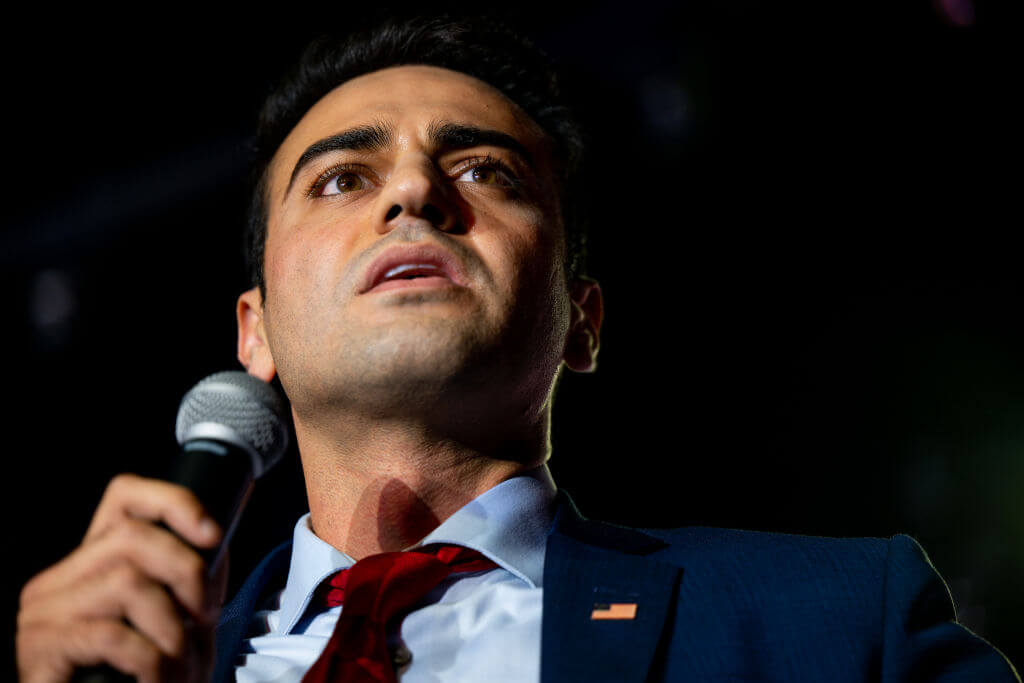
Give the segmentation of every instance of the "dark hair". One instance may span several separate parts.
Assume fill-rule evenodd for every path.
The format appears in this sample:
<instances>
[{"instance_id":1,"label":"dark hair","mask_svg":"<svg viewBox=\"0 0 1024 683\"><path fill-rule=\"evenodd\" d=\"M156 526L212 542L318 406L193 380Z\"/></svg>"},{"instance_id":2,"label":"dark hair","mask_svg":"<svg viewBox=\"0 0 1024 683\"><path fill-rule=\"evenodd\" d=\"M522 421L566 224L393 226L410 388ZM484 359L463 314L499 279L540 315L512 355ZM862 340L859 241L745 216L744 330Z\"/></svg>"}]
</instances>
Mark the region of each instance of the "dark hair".
<instances>
[{"instance_id":1,"label":"dark hair","mask_svg":"<svg viewBox=\"0 0 1024 683\"><path fill-rule=\"evenodd\" d=\"M341 84L357 76L406 63L438 66L471 75L495 87L522 108L547 133L553 143L553 156L561 182L561 203L566 242L566 272L570 280L584 271L586 239L585 224L577 197L583 144L582 132L563 97L549 58L527 39L509 27L490 18L456 19L444 16L384 20L341 37L321 36L307 47L297 64L266 100L261 111L253 147L253 189L246 227L245 243L250 281L265 295L264 254L268 216L266 202L268 164L282 142L313 104Z\"/></svg>"}]
</instances>

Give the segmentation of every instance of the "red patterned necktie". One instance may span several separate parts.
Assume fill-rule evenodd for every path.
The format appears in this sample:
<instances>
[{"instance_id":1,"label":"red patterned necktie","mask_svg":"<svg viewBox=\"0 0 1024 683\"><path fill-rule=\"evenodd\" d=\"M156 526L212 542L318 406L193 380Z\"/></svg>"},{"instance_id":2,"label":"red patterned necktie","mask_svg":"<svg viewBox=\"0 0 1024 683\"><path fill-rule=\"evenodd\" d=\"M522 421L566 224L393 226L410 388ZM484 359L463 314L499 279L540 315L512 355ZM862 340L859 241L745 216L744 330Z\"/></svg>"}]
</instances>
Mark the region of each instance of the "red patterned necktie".
<instances>
[{"instance_id":1,"label":"red patterned necktie","mask_svg":"<svg viewBox=\"0 0 1024 683\"><path fill-rule=\"evenodd\" d=\"M331 607L343 604L342 613L323 652L303 678L303 683L395 683L397 679L386 643L386 627L389 621L414 605L451 573L479 571L496 567L495 563L478 552L461 546L438 545L401 552L388 552L365 557L349 568L339 572L330 579L331 588L326 595L326 605Z\"/></svg>"}]
</instances>

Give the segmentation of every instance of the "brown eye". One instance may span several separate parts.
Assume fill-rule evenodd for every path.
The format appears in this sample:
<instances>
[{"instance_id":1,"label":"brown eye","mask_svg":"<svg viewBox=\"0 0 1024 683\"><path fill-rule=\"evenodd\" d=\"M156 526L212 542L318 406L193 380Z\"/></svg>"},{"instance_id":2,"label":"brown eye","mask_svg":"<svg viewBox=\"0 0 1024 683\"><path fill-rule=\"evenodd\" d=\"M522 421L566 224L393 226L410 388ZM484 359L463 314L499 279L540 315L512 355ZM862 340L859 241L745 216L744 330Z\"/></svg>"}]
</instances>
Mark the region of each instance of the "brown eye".
<instances>
[{"instance_id":1,"label":"brown eye","mask_svg":"<svg viewBox=\"0 0 1024 683\"><path fill-rule=\"evenodd\" d=\"M484 166L479 166L471 170L471 175L473 182L481 184L494 184L498 182L498 174L496 170L490 167Z\"/></svg>"},{"instance_id":2,"label":"brown eye","mask_svg":"<svg viewBox=\"0 0 1024 683\"><path fill-rule=\"evenodd\" d=\"M496 186L512 192L520 185L520 181L514 172L504 163L499 160L488 157L467 161L467 167L460 171L456 181L479 185Z\"/></svg>"},{"instance_id":3,"label":"brown eye","mask_svg":"<svg viewBox=\"0 0 1024 683\"><path fill-rule=\"evenodd\" d=\"M343 172L338 174L324 185L321 194L328 195L340 194L359 190L363 188L363 179L357 174L350 172Z\"/></svg>"}]
</instances>

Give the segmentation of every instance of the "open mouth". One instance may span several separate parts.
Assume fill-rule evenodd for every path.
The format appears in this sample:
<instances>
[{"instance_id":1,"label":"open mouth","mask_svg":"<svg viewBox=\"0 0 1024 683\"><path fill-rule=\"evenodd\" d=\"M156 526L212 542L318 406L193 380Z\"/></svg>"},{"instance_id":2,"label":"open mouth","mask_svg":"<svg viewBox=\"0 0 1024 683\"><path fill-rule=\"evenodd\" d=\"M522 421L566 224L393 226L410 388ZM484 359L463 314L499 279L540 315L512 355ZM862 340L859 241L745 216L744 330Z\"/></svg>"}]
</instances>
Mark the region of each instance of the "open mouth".
<instances>
[{"instance_id":1,"label":"open mouth","mask_svg":"<svg viewBox=\"0 0 1024 683\"><path fill-rule=\"evenodd\" d=\"M409 247L398 247L387 250L373 262L367 270L359 293L383 291L412 287L432 287L465 286L466 280L460 263L452 254L434 245L425 244Z\"/></svg>"},{"instance_id":2,"label":"open mouth","mask_svg":"<svg viewBox=\"0 0 1024 683\"><path fill-rule=\"evenodd\" d=\"M409 280L427 277L447 277L442 268L431 264L402 264L387 271L384 275L382 282L386 282L394 280Z\"/></svg>"}]
</instances>

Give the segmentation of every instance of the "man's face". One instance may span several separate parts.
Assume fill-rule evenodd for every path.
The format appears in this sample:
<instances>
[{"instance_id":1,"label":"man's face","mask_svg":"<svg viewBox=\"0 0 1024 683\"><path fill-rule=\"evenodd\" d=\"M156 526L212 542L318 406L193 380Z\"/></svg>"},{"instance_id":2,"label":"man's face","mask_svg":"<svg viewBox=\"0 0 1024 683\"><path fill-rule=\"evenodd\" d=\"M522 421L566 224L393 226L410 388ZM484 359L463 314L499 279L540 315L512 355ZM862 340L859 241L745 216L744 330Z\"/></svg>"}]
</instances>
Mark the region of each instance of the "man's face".
<instances>
[{"instance_id":1,"label":"man's face","mask_svg":"<svg viewBox=\"0 0 1024 683\"><path fill-rule=\"evenodd\" d=\"M573 307L564 275L564 240L555 175L545 134L534 121L496 89L468 75L430 66L403 66L374 72L344 83L315 104L283 142L270 165L267 201L269 218L265 255L266 302L260 303L254 290L247 293L252 324L266 347L239 351L253 374L278 374L298 416L326 405L369 406L384 412L431 405L459 394L515 404L518 411L540 411L566 347ZM240 331L245 335L244 306L240 302Z\"/></svg>"}]
</instances>

